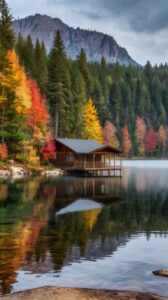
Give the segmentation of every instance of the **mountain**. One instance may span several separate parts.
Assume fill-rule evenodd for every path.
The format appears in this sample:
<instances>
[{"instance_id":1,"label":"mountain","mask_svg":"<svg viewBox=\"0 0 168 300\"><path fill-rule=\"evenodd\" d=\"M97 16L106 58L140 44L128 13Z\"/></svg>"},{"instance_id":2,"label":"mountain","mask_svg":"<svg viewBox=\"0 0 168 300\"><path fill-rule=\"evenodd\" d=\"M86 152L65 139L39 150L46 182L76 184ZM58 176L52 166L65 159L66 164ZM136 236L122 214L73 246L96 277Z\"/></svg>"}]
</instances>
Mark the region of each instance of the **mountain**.
<instances>
[{"instance_id":1,"label":"mountain","mask_svg":"<svg viewBox=\"0 0 168 300\"><path fill-rule=\"evenodd\" d=\"M138 65L129 55L126 49L119 46L112 36L95 31L85 30L79 28L73 29L75 28L70 27L57 18L52 18L46 15L35 14L37 15L27 17L22 19L15 20L13 23L13 27L17 36L20 32L24 38L30 34L34 43L37 38L41 41L43 40L48 52L52 46L55 33L58 29L60 31L68 54L72 59L76 58L82 48L84 49L87 55L88 61L100 61L103 55L107 61L107 62L112 63L118 62L123 65L127 65L131 64L136 66Z\"/></svg>"}]
</instances>

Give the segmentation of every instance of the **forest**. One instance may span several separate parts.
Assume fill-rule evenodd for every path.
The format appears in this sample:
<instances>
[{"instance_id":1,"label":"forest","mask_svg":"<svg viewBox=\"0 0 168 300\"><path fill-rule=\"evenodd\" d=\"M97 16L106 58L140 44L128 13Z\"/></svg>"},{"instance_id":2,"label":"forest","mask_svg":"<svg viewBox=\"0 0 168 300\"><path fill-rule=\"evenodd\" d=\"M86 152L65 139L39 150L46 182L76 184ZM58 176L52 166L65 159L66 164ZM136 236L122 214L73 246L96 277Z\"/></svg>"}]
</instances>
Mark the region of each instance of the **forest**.
<instances>
[{"instance_id":1,"label":"forest","mask_svg":"<svg viewBox=\"0 0 168 300\"><path fill-rule=\"evenodd\" d=\"M56 151L53 140L55 135L60 137L83 138L95 139L101 143L110 144L115 147L122 149L125 157L154 157L163 158L168 156L168 134L167 129L168 117L168 65L152 66L149 61L144 67L122 66L118 64L107 64L103 56L100 63L96 62L89 63L83 48L74 62L67 56L60 31L56 32L51 51L47 53L43 42L38 40L34 43L30 36L23 38L20 34L16 40L12 27L12 18L5 0L0 0L0 160L11 158L31 164L37 164L41 161L47 161L56 157ZM55 125L57 116L58 126Z\"/></svg>"}]
</instances>

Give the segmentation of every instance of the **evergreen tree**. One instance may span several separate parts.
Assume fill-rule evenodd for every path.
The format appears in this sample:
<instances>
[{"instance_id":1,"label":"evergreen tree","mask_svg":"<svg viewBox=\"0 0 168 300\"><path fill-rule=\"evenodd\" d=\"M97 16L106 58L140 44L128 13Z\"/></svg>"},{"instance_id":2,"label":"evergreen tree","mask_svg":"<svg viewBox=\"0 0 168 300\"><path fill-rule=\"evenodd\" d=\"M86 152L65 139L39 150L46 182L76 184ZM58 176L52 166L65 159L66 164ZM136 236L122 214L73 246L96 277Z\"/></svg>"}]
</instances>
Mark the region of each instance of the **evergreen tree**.
<instances>
[{"instance_id":1,"label":"evergreen tree","mask_svg":"<svg viewBox=\"0 0 168 300\"><path fill-rule=\"evenodd\" d=\"M12 28L12 17L9 12L8 6L5 0L0 0L0 47L1 47L6 51L11 50L14 46L15 41L14 32Z\"/></svg>"},{"instance_id":2,"label":"evergreen tree","mask_svg":"<svg viewBox=\"0 0 168 300\"><path fill-rule=\"evenodd\" d=\"M71 112L72 118L71 116L73 126L72 128L71 135L74 137L78 138L83 136L84 126L84 106L86 102L85 84L82 76L76 63L73 63L72 67L71 76L71 81L72 99Z\"/></svg>"},{"instance_id":3,"label":"evergreen tree","mask_svg":"<svg viewBox=\"0 0 168 300\"><path fill-rule=\"evenodd\" d=\"M35 78L43 93L46 93L47 84L48 78L48 74L47 59L47 55L45 47L43 41L40 45L40 43L38 39L36 41L35 50L34 67L33 73L33 77Z\"/></svg>"},{"instance_id":4,"label":"evergreen tree","mask_svg":"<svg viewBox=\"0 0 168 300\"><path fill-rule=\"evenodd\" d=\"M52 128L56 131L55 125L55 121L56 111L58 111L59 117L59 121L58 134L63 137L64 136L66 137L70 135L72 127L70 108L72 99L71 90L70 74L68 61L66 55L65 48L59 31L57 31L55 38L53 47L49 55L48 70L48 95L50 114L52 118Z\"/></svg>"},{"instance_id":5,"label":"evergreen tree","mask_svg":"<svg viewBox=\"0 0 168 300\"><path fill-rule=\"evenodd\" d=\"M86 86L86 95L88 98L91 94L92 96L93 90L93 82L91 76L90 71L88 67L86 54L83 48L82 48L79 55L78 54L77 60L79 69L84 79Z\"/></svg>"}]
</instances>

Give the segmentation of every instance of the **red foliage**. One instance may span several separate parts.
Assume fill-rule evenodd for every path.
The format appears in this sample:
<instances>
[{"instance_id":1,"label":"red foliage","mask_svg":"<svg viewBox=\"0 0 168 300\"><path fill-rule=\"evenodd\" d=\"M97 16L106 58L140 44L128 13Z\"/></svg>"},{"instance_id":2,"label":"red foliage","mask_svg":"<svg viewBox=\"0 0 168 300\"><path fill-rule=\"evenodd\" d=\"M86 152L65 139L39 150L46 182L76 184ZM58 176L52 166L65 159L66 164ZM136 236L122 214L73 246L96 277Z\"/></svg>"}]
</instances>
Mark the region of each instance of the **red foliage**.
<instances>
[{"instance_id":1,"label":"red foliage","mask_svg":"<svg viewBox=\"0 0 168 300\"><path fill-rule=\"evenodd\" d=\"M0 144L0 159L3 160L7 158L8 154L8 152L6 144L2 143L4 144Z\"/></svg>"},{"instance_id":2,"label":"red foliage","mask_svg":"<svg viewBox=\"0 0 168 300\"><path fill-rule=\"evenodd\" d=\"M29 86L31 94L32 102L31 108L30 108L29 112L28 125L29 125L34 128L35 132L34 130L35 135L39 133L38 127L40 127L40 125L46 125L48 118L48 113L46 108L45 99L41 94L36 82L33 80L29 80Z\"/></svg>"},{"instance_id":3,"label":"red foliage","mask_svg":"<svg viewBox=\"0 0 168 300\"><path fill-rule=\"evenodd\" d=\"M42 147L40 152L43 157L44 160L56 159L56 149L54 140L50 140L52 139L48 140L48 142L46 146Z\"/></svg>"},{"instance_id":4,"label":"red foliage","mask_svg":"<svg viewBox=\"0 0 168 300\"><path fill-rule=\"evenodd\" d=\"M127 156L129 155L132 148L132 144L130 140L129 134L128 127L126 124L122 129L122 133L123 147L123 151L126 157Z\"/></svg>"},{"instance_id":5,"label":"red foliage","mask_svg":"<svg viewBox=\"0 0 168 300\"><path fill-rule=\"evenodd\" d=\"M146 150L148 153L152 153L156 151L158 142L157 136L156 132L152 129L147 133L146 140Z\"/></svg>"}]
</instances>

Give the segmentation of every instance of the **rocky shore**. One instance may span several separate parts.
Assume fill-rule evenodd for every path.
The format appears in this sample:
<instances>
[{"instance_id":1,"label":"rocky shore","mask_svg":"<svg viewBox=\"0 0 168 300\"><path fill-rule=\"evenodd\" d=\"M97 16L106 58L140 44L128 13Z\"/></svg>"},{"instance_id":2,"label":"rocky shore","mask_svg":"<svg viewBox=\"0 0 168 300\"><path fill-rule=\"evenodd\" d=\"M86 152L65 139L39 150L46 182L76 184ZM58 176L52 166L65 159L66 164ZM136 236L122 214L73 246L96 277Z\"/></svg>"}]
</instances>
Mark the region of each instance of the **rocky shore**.
<instances>
[{"instance_id":1,"label":"rocky shore","mask_svg":"<svg viewBox=\"0 0 168 300\"><path fill-rule=\"evenodd\" d=\"M33 175L51 176L59 176L63 175L63 171L60 169L51 169L41 168L33 170L20 166L5 166L2 168L1 166L0 171L0 181L5 179L9 179L11 178L13 179L22 178Z\"/></svg>"},{"instance_id":2,"label":"rocky shore","mask_svg":"<svg viewBox=\"0 0 168 300\"><path fill-rule=\"evenodd\" d=\"M34 289L22 292L4 296L0 297L1 300L41 300L45 299L52 300L103 300L164 300L168 299L167 297L161 297L159 296L146 293L142 293L125 291L120 291L100 290L86 289L68 288L48 287L44 287L42 288Z\"/></svg>"}]
</instances>

